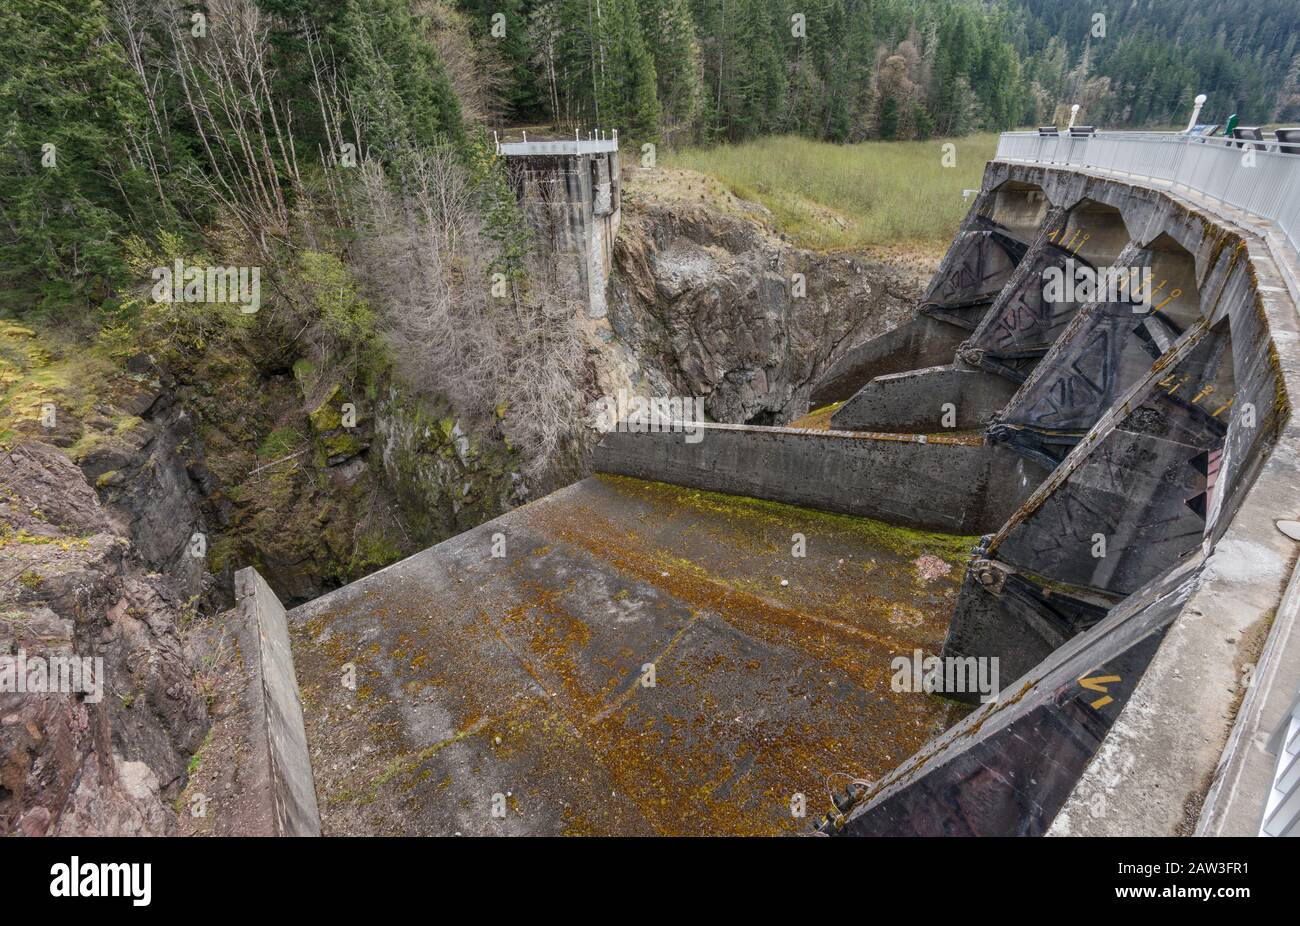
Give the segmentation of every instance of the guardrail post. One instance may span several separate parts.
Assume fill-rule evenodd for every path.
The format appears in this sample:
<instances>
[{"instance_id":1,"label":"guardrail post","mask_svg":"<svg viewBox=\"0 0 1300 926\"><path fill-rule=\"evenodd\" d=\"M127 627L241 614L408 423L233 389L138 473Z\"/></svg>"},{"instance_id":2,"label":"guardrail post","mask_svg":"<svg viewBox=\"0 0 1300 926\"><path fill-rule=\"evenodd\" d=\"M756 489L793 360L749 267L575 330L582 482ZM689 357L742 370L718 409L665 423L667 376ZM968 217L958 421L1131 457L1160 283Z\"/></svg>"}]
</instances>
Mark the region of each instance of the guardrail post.
<instances>
[{"instance_id":1,"label":"guardrail post","mask_svg":"<svg viewBox=\"0 0 1300 926\"><path fill-rule=\"evenodd\" d=\"M1171 189L1181 185L1186 189L1187 187L1186 183L1180 181L1183 171L1183 167L1191 141L1189 136L1183 136L1178 144L1174 167L1171 173Z\"/></svg>"}]
</instances>

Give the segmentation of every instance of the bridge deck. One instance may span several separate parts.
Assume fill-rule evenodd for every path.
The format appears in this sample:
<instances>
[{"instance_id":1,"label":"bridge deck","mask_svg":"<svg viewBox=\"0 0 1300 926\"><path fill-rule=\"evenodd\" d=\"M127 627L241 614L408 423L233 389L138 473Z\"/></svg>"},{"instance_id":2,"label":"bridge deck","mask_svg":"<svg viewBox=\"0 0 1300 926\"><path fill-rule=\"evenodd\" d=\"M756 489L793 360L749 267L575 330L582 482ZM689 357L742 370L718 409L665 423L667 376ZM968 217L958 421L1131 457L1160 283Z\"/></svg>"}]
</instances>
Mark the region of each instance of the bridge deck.
<instances>
[{"instance_id":1,"label":"bridge deck","mask_svg":"<svg viewBox=\"0 0 1300 926\"><path fill-rule=\"evenodd\" d=\"M917 533L855 518L603 475L584 480L293 611L289 616L325 833L491 834L645 834L766 833L803 829L828 806L826 777L841 772L881 776L955 719L957 708L930 695L890 692L890 659L920 649L937 653L960 580L962 555L974 539ZM793 819L789 805L795 792L807 795L808 819ZM807 558L791 557L791 534L807 535ZM339 682L349 662L357 667L355 692ZM655 665L655 687L639 684L647 663ZM492 817L494 794L504 795L505 818ZM505 557L490 556L495 534L504 536Z\"/></svg>"}]
</instances>

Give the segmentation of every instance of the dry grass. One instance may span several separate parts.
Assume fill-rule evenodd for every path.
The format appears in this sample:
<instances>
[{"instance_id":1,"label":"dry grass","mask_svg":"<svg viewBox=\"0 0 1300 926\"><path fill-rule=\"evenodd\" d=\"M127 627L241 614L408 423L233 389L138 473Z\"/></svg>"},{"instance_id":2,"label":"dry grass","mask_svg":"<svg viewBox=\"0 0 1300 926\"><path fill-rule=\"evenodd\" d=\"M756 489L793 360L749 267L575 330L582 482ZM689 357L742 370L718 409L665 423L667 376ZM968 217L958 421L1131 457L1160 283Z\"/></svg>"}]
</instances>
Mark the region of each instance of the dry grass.
<instances>
[{"instance_id":1,"label":"dry grass","mask_svg":"<svg viewBox=\"0 0 1300 926\"><path fill-rule=\"evenodd\" d=\"M995 154L997 135L987 134L948 140L938 139L922 142L869 142L853 145L839 145L790 136L767 138L743 144L679 150L665 157L668 166L695 170L718 178L738 196L760 202L773 212L778 227L802 246L826 250L910 246L924 249L945 246L951 239L970 203L962 199L963 189L978 189L986 162ZM950 141L957 147L954 167L943 167L943 145Z\"/></svg>"}]
</instances>

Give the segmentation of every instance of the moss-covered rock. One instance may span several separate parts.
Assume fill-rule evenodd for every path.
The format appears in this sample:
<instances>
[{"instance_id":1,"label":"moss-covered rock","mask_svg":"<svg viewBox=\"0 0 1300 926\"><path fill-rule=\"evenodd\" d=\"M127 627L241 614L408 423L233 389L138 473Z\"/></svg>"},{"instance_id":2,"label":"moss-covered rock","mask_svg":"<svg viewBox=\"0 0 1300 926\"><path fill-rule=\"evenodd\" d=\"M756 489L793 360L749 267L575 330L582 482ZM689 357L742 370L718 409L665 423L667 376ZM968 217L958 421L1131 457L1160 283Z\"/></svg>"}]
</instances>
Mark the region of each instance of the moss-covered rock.
<instances>
[{"instance_id":1,"label":"moss-covered rock","mask_svg":"<svg viewBox=\"0 0 1300 926\"><path fill-rule=\"evenodd\" d=\"M324 465L335 465L359 454L369 446L369 428L365 427L356 409L356 403L352 403L355 420L348 426L344 421L344 405L349 404L342 395L342 387L336 383L308 413L308 418L315 433Z\"/></svg>"},{"instance_id":2,"label":"moss-covered rock","mask_svg":"<svg viewBox=\"0 0 1300 926\"><path fill-rule=\"evenodd\" d=\"M104 504L149 537L133 538L151 568L180 578L186 596L205 588L226 595L235 569L256 565L286 602L306 600L501 513L525 497L514 458L497 437L499 417L471 427L444 402L416 400L392 382L386 368L371 370L354 386L329 380L341 367L329 357L298 358L288 370L260 339L234 336L210 339L203 350L156 359L142 349L117 358L97 346L76 350L58 347L51 334L0 322L0 436L60 443L97 491ZM186 543L196 530L206 535L206 558L186 556ZM47 403L53 403L61 432L53 433L40 420Z\"/></svg>"},{"instance_id":3,"label":"moss-covered rock","mask_svg":"<svg viewBox=\"0 0 1300 926\"><path fill-rule=\"evenodd\" d=\"M439 403L426 403L403 396L392 387L378 407L376 419L376 444L386 480L392 487L416 535L425 543L440 540L490 519L527 499L527 488L518 473L519 461L498 437L465 428L451 411Z\"/></svg>"}]
</instances>

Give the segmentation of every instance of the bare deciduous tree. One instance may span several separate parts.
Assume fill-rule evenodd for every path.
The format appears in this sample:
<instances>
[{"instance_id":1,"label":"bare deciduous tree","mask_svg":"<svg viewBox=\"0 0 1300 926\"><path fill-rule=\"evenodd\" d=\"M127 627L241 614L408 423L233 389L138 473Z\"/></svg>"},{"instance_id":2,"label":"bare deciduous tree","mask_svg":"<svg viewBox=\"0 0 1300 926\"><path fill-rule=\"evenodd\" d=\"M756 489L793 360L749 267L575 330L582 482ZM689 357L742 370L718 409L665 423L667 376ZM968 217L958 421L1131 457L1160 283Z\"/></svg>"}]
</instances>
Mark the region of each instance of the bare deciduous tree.
<instances>
[{"instance_id":1,"label":"bare deciduous tree","mask_svg":"<svg viewBox=\"0 0 1300 926\"><path fill-rule=\"evenodd\" d=\"M263 243L265 234L287 238L290 217L282 180L273 152L278 155L291 187L302 187L292 137L291 110L273 97L270 88L273 78L269 66L269 23L251 0L210 0L208 7L208 33L203 39L180 33L173 43L173 64L180 79L185 102L201 140L209 169L192 178L236 217L254 239Z\"/></svg>"},{"instance_id":2,"label":"bare deciduous tree","mask_svg":"<svg viewBox=\"0 0 1300 926\"><path fill-rule=\"evenodd\" d=\"M506 109L502 94L505 83L503 76L509 64L495 53L491 43L476 44L471 37L467 17L448 0L417 0L412 5L412 12L424 21L461 107L462 115L469 121L490 124L500 123Z\"/></svg>"},{"instance_id":3,"label":"bare deciduous tree","mask_svg":"<svg viewBox=\"0 0 1300 926\"><path fill-rule=\"evenodd\" d=\"M448 398L462 414L485 423L495 407L505 404L507 434L523 454L531 477L547 472L580 427L583 346L576 322L579 306L542 284L523 289L498 278L502 296L492 296L491 249L465 173L449 149L424 151L406 173L403 193L376 163L366 163L361 172L359 215L365 232L357 246L359 270L379 309L401 377L416 389Z\"/></svg>"}]
</instances>

